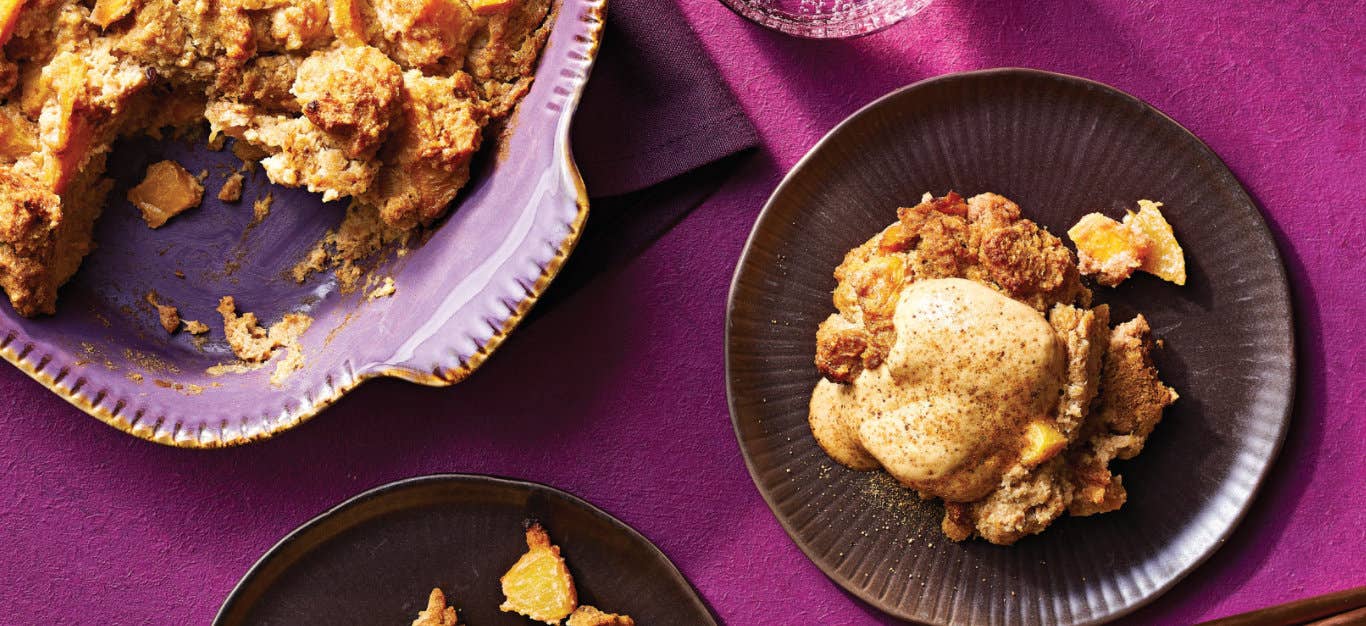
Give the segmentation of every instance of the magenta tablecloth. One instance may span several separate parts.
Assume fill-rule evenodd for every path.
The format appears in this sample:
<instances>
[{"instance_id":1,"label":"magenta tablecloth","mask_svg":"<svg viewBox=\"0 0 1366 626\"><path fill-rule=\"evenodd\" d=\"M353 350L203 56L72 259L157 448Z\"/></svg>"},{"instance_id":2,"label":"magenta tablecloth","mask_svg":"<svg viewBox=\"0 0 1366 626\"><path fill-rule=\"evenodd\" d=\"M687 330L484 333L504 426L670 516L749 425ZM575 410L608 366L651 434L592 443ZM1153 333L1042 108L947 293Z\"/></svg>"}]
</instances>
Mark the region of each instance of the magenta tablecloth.
<instances>
[{"instance_id":1,"label":"magenta tablecloth","mask_svg":"<svg viewBox=\"0 0 1366 626\"><path fill-rule=\"evenodd\" d=\"M740 458L725 405L722 336L726 294L733 266L754 217L782 173L831 126L860 106L895 87L944 72L1009 65L1045 68L1107 82L1147 100L1201 136L1225 159L1263 207L1288 265L1296 304L1301 382L1289 439L1253 510L1226 546L1182 584L1131 618L1132 623L1182 623L1366 583L1366 355L1366 284L1366 157L1362 106L1366 96L1366 2L1051 1L937 0L926 12L886 32L857 41L824 43L788 39L750 26L711 0L694 0L683 8L758 127L766 146L711 200L633 263L605 275L517 333L470 381L445 391L388 381L369 384L305 426L265 443L213 453L176 450L133 439L83 415L13 368L0 366L0 621L8 623L206 624L241 573L280 536L317 513L361 490L399 478L442 471L487 472L541 481L575 492L634 525L666 551L728 623L877 623L881 617L827 580L785 536L754 488Z\"/></svg>"}]
</instances>

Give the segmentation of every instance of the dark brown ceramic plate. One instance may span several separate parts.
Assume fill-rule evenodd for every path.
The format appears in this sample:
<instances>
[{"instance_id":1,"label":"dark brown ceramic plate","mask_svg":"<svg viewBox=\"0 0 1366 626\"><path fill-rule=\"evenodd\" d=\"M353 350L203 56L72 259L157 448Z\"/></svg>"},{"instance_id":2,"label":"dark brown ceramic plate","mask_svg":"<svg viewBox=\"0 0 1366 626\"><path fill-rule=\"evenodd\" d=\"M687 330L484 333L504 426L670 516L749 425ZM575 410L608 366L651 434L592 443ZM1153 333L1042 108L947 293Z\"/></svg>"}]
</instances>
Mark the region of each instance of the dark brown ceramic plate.
<instances>
[{"instance_id":1,"label":"dark brown ceramic plate","mask_svg":"<svg viewBox=\"0 0 1366 626\"><path fill-rule=\"evenodd\" d=\"M1292 316L1284 270L1272 238L1253 201L1210 148L1172 120L1132 96L1084 79L1030 70L1002 69L945 76L912 85L878 100L843 122L798 163L770 198L753 231L734 278L727 321L728 392L734 425L752 476L780 522L817 566L850 592L894 616L934 623L1011 624L1077 624L1104 621L1130 611L1168 589L1218 548L1245 512L1283 439L1291 405L1294 375ZM1058 234L1093 209L1117 215L1141 198L1159 200L1188 256L1189 283L1181 288L1141 274L1115 289L1096 289L1118 322L1142 311L1167 346L1157 357L1164 379L1182 394L1137 459L1119 464L1130 499L1122 511L1093 517L1062 519L1044 533L1008 547L949 542L938 529L942 506L920 501L880 472L856 473L831 462L810 437L806 409L817 374L812 364L815 326L831 312L832 271L848 250L895 220L894 207L914 204L924 191L942 194L950 189L967 195L991 190L1016 200L1028 216Z\"/></svg>"},{"instance_id":2,"label":"dark brown ceramic plate","mask_svg":"<svg viewBox=\"0 0 1366 626\"><path fill-rule=\"evenodd\" d=\"M541 521L566 559L575 580L580 602L634 617L639 624L715 625L709 610L680 572L646 538L601 510L565 492L537 484L478 475L435 475L391 483L355 497L292 532L258 561L228 597L214 622L216 626L283 624L373 625L410 623L424 607L430 589L440 587L459 610L461 624L526 626L534 622L498 609L503 599L498 579L526 549L521 523L530 517Z\"/></svg>"}]
</instances>

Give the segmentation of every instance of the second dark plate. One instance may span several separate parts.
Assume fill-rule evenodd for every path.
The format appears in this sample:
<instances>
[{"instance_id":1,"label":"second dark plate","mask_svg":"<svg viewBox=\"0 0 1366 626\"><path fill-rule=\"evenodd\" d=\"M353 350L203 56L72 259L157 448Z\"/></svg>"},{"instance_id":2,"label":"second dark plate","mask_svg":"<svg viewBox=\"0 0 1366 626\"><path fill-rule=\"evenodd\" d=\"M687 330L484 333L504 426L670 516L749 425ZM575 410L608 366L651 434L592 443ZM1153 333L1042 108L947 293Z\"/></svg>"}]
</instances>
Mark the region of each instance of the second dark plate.
<instances>
[{"instance_id":1,"label":"second dark plate","mask_svg":"<svg viewBox=\"0 0 1366 626\"><path fill-rule=\"evenodd\" d=\"M1219 548L1246 511L1285 434L1293 394L1294 358L1292 315L1283 265L1262 216L1231 172L1205 144L1169 118L1134 97L1093 81L1033 70L1003 69L942 76L899 90L862 109L831 132L792 170L765 205L737 269L727 317L727 386L735 429L752 476L780 522L813 562L842 587L892 615L932 623L1011 624L1078 624L1100 622L1128 612L1165 591ZM1084 213L1100 210L1119 217L1140 198L1159 200L1186 252L1190 282L1181 288L1141 274L1115 289L1097 288L1097 300L1109 303L1116 323L1143 312L1167 347L1156 357L1164 379L1181 393L1137 459L1117 464L1130 498L1121 511L1087 518L1067 518L1011 547L948 541L940 532L941 505L922 501L881 472L856 473L834 463L817 446L807 425L807 405L818 376L813 365L815 327L832 312L833 271L846 252L896 220L895 207L913 205L926 190L941 195L951 189L967 196L992 190L1018 202L1026 216L1060 235Z\"/></svg>"},{"instance_id":2,"label":"second dark plate","mask_svg":"<svg viewBox=\"0 0 1366 626\"><path fill-rule=\"evenodd\" d=\"M499 578L526 549L521 522L532 517L542 522L569 565L582 603L634 617L637 623L655 625L703 625L716 623L700 597L667 558L643 536L601 510L565 492L538 484L485 476L452 474L422 477L391 483L357 496L292 532L257 562L228 597L215 620L215 626L286 624L372 625L379 624L409 624L425 606L431 588L440 587L459 610L461 624L526 626L536 623L517 615L498 611L502 596Z\"/></svg>"}]
</instances>

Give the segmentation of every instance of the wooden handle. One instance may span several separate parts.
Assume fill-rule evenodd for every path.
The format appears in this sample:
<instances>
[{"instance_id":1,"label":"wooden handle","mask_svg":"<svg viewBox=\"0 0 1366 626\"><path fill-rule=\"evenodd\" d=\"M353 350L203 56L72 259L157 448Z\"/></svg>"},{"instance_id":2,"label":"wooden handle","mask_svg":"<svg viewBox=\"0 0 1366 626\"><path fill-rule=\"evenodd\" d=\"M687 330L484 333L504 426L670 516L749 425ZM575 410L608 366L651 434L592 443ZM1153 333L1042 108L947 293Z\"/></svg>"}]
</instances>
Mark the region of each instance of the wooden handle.
<instances>
[{"instance_id":1,"label":"wooden handle","mask_svg":"<svg viewBox=\"0 0 1366 626\"><path fill-rule=\"evenodd\" d=\"M1313 626L1333 626L1362 623L1366 618L1366 586L1303 599L1250 612L1205 622L1201 626L1288 626L1318 620Z\"/></svg>"}]
</instances>

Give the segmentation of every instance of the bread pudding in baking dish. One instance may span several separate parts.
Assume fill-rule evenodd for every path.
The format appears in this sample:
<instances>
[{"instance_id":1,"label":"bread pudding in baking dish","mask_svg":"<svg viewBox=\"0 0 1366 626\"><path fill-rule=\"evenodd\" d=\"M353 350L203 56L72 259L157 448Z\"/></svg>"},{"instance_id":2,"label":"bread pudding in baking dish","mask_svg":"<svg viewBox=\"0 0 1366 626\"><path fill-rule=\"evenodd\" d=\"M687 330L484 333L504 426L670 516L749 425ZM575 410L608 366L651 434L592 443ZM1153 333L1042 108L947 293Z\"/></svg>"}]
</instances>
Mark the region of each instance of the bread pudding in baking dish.
<instances>
[{"instance_id":1,"label":"bread pudding in baking dish","mask_svg":"<svg viewBox=\"0 0 1366 626\"><path fill-rule=\"evenodd\" d=\"M490 125L505 119L528 89L550 25L549 0L0 0L0 208L0 283L18 314L26 316L55 312L58 291L93 248L92 231L112 184L103 177L107 155L115 138L208 123L211 143L224 135L244 145L275 184L307 188L326 199L351 198L346 223L367 226L364 242L395 241L441 217L469 177L469 164ZM317 270L329 264L322 248L306 265ZM333 236L328 245L358 247Z\"/></svg>"},{"instance_id":2,"label":"bread pudding in baking dish","mask_svg":"<svg viewBox=\"0 0 1366 626\"><path fill-rule=\"evenodd\" d=\"M898 210L898 221L847 254L835 273L834 303L838 311L818 326L816 364L823 377L812 394L809 418L814 439L836 461L857 471L881 468L923 497L944 500L943 532L956 541L978 536L1005 545L1042 530L1062 514L1087 515L1116 510L1127 500L1122 478L1110 470L1110 461L1136 456L1176 393L1160 380L1152 359L1154 341L1143 315L1111 328L1108 306L1091 306L1091 291L1082 284L1075 256L1057 237L1022 216L1017 204L990 192L966 200L953 193Z\"/></svg>"}]
</instances>

